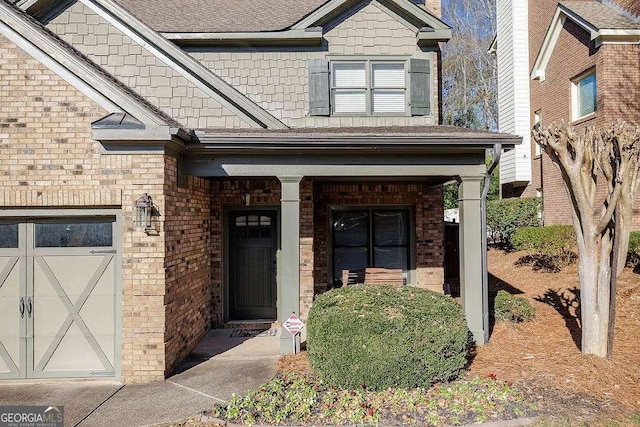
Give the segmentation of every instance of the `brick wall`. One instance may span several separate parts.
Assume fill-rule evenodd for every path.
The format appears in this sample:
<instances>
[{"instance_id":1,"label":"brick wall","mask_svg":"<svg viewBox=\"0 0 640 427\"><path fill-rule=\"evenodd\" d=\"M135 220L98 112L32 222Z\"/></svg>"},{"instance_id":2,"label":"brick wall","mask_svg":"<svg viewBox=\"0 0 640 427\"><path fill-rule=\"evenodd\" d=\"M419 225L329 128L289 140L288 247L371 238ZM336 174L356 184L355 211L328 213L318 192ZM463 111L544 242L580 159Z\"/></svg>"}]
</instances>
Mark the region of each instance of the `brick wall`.
<instances>
[{"instance_id":1,"label":"brick wall","mask_svg":"<svg viewBox=\"0 0 640 427\"><path fill-rule=\"evenodd\" d=\"M208 323L208 285L208 243L193 235L207 231L209 192L208 182L191 178L188 189L177 189L175 185L175 159L161 154L100 155L100 144L91 139L90 123L102 117L107 113L66 82L0 35L0 94L0 138L0 208L59 208L63 207L84 208L121 207L123 219L122 242L122 378L125 383L163 379L165 374L196 340ZM134 201L146 192L151 195L160 212L159 223L160 232L155 237L133 227ZM177 225L181 220L187 224L189 241L182 237L185 230ZM190 277L189 283L185 283L186 274ZM185 322L174 325L170 321Z\"/></svg>"},{"instance_id":2,"label":"brick wall","mask_svg":"<svg viewBox=\"0 0 640 427\"><path fill-rule=\"evenodd\" d=\"M169 374L176 366L204 336L209 331L211 323L211 270L210 266L211 244L210 221L211 186L208 180L196 177L184 177L186 181L183 186L178 186L178 170L176 157L165 156L165 170L166 206L164 210L166 290L164 302L165 306L165 349L166 355L165 374Z\"/></svg>"},{"instance_id":3,"label":"brick wall","mask_svg":"<svg viewBox=\"0 0 640 427\"><path fill-rule=\"evenodd\" d=\"M425 183L383 183L379 182L363 183L325 183L317 182L314 189L314 199L316 216L314 221L315 233L314 243L315 253L315 293L323 293L329 285L328 274L329 257L332 255L328 243L330 207L335 206L406 206L414 208L416 249L415 254L416 276L414 285L442 292L444 280L443 261L443 244L444 232L442 191L440 187L432 187Z\"/></svg>"},{"instance_id":4,"label":"brick wall","mask_svg":"<svg viewBox=\"0 0 640 427\"><path fill-rule=\"evenodd\" d=\"M564 120L571 121L572 109L571 79L592 68L596 69L598 97L597 95L597 113L571 123L579 129L589 126L602 126L620 119L635 123L640 123L640 47L636 45L604 45L596 47L589 34L570 20L567 20L558 40L546 70L545 80L541 82L536 80L531 82L531 95L532 127L534 123L533 113L538 110L542 110L543 126ZM572 223L570 203L559 172L548 156L543 155L540 160L533 160L533 182L524 193L532 195L536 184L540 182L544 193L544 219L546 225ZM640 229L640 200L637 201L632 229ZM540 29L532 28L532 44L540 35ZM542 9L539 14L531 19L540 26L539 17L548 15ZM604 187L600 187L598 192L599 200L604 200ZM538 181L536 177L542 177L542 182ZM546 32L548 22L544 27Z\"/></svg>"}]
</instances>

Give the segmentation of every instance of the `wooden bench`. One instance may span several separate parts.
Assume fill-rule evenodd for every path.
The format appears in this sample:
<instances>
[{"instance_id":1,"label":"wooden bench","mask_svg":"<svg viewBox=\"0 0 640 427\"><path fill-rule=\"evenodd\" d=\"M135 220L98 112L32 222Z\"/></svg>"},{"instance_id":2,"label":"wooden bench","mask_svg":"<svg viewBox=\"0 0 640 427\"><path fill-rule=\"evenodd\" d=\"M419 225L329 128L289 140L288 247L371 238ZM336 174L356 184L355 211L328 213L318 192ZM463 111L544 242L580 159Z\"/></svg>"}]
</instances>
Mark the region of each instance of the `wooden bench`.
<instances>
[{"instance_id":1,"label":"wooden bench","mask_svg":"<svg viewBox=\"0 0 640 427\"><path fill-rule=\"evenodd\" d=\"M404 284L403 275L403 269L369 268L364 268L366 269L347 270L343 270L342 275L342 281L343 285L364 284L383 284L400 286Z\"/></svg>"}]
</instances>

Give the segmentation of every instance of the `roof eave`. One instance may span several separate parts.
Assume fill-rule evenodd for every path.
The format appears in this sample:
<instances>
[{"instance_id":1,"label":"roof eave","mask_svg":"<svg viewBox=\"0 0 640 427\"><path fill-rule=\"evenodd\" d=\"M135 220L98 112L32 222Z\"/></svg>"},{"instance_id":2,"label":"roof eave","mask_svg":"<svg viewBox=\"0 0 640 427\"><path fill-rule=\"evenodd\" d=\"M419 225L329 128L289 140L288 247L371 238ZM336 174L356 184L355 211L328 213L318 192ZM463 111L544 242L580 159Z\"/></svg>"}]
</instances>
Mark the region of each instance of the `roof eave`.
<instances>
[{"instance_id":1,"label":"roof eave","mask_svg":"<svg viewBox=\"0 0 640 427\"><path fill-rule=\"evenodd\" d=\"M480 136L440 135L398 135L380 134L372 135L368 134L356 135L309 135L305 134L289 135L278 133L269 135L249 135L245 134L229 135L198 134L198 143L189 144L190 151L196 149L211 152L218 150L231 150L276 151L289 150L308 151L343 150L408 151L413 152L437 148L448 150L493 148L496 143L500 143L505 150L511 149L522 142L522 138L518 136L506 135Z\"/></svg>"},{"instance_id":2,"label":"roof eave","mask_svg":"<svg viewBox=\"0 0 640 427\"><path fill-rule=\"evenodd\" d=\"M618 29L598 28L563 4L559 4L550 25L544 38L539 52L534 62L530 76L532 80L538 80L543 81L545 78L545 71L562 29L565 24L567 17L590 34L590 39L596 42L596 46L603 44L640 44L640 29Z\"/></svg>"},{"instance_id":3,"label":"roof eave","mask_svg":"<svg viewBox=\"0 0 640 427\"><path fill-rule=\"evenodd\" d=\"M322 27L313 27L305 29L294 29L281 31L251 32L201 32L197 33L183 32L160 32L166 39L174 41L178 45L206 44L207 45L231 45L235 44L250 45L276 45L280 44L295 45L318 45L322 43L323 35L323 31Z\"/></svg>"},{"instance_id":4,"label":"roof eave","mask_svg":"<svg viewBox=\"0 0 640 427\"><path fill-rule=\"evenodd\" d=\"M451 29L437 29L439 30L427 31L419 31L417 35L417 41L418 45L428 45L433 44L439 42L446 42L450 40L452 36Z\"/></svg>"}]
</instances>

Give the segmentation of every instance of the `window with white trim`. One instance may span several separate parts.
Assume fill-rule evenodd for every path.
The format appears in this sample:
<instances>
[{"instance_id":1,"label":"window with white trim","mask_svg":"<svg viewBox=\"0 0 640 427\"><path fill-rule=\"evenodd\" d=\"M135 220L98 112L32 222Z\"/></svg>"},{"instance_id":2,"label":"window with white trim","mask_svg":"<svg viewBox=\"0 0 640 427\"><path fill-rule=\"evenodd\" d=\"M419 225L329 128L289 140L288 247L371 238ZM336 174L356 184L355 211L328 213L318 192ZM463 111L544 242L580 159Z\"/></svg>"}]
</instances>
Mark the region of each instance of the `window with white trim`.
<instances>
[{"instance_id":1,"label":"window with white trim","mask_svg":"<svg viewBox=\"0 0 640 427\"><path fill-rule=\"evenodd\" d=\"M369 58L358 57L316 58L309 60L309 116L319 116L346 115L344 116L387 115L427 116L431 114L432 94L431 60L424 58L387 57L381 56Z\"/></svg>"},{"instance_id":2,"label":"window with white trim","mask_svg":"<svg viewBox=\"0 0 640 427\"><path fill-rule=\"evenodd\" d=\"M402 269L406 275L409 269L410 250L410 209L384 208L359 208L350 210L333 210L332 233L333 275L334 281L341 280L343 271L361 269L372 267L395 269Z\"/></svg>"},{"instance_id":3,"label":"window with white trim","mask_svg":"<svg viewBox=\"0 0 640 427\"><path fill-rule=\"evenodd\" d=\"M580 76L572 81L573 109L573 120L576 120L594 113L597 111L597 82L595 69Z\"/></svg>"},{"instance_id":4,"label":"window with white trim","mask_svg":"<svg viewBox=\"0 0 640 427\"><path fill-rule=\"evenodd\" d=\"M405 63L401 62L357 61L352 62L334 61L331 65L332 112L338 114L351 114L355 113L364 114L404 114L407 110L407 91Z\"/></svg>"}]
</instances>

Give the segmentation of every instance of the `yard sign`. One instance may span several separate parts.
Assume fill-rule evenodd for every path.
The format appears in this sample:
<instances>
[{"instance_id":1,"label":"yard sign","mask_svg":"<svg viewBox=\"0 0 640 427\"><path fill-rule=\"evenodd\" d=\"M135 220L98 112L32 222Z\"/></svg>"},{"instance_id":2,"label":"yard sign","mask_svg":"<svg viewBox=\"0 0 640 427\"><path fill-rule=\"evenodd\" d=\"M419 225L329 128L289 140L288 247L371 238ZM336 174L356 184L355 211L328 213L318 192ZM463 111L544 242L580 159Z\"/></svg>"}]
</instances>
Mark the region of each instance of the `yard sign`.
<instances>
[{"instance_id":1,"label":"yard sign","mask_svg":"<svg viewBox=\"0 0 640 427\"><path fill-rule=\"evenodd\" d=\"M297 316L296 316L294 312L285 322L283 326L288 331L295 337L305 325L304 324Z\"/></svg>"}]
</instances>

